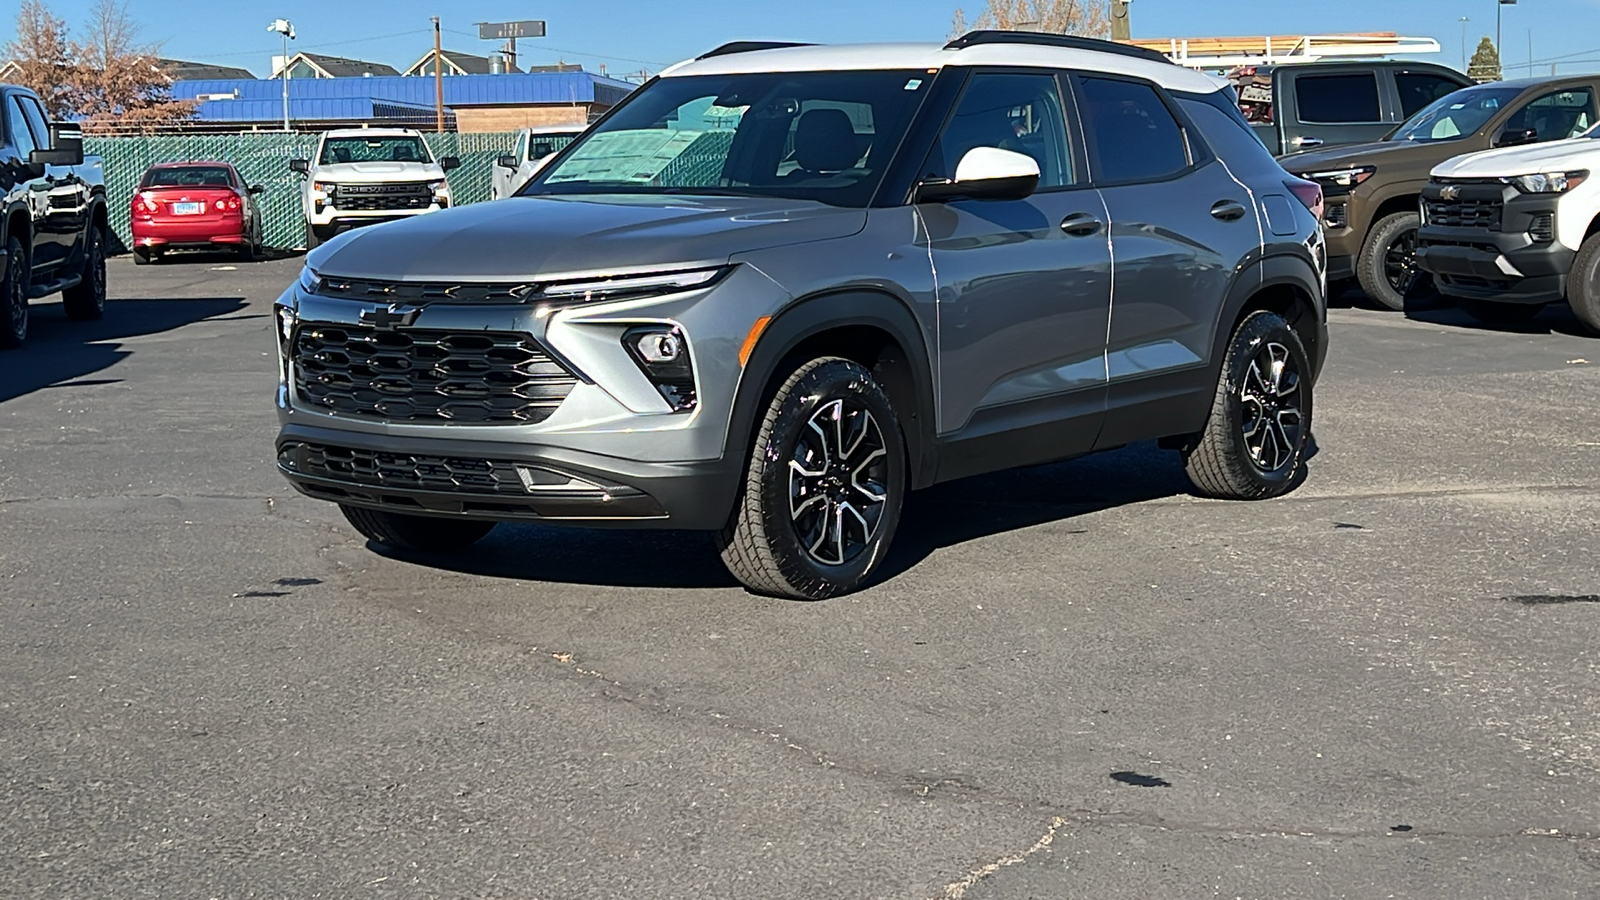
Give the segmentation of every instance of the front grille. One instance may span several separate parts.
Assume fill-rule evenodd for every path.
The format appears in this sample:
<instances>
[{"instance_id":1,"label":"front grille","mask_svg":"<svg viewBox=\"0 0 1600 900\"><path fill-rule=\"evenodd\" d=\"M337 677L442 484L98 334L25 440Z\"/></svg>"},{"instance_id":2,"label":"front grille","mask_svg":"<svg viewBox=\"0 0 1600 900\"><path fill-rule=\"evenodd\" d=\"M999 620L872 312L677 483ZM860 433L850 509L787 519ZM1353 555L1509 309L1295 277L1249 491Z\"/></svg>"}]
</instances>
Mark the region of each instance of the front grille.
<instances>
[{"instance_id":1,"label":"front grille","mask_svg":"<svg viewBox=\"0 0 1600 900\"><path fill-rule=\"evenodd\" d=\"M492 332L457 332L417 329L385 330L359 325L303 323L296 333L293 345L294 380L299 398L309 405L325 411L388 421L425 423L446 421L465 424L500 425L538 424L552 415L576 384L576 377L525 334Z\"/></svg>"},{"instance_id":2,"label":"front grille","mask_svg":"<svg viewBox=\"0 0 1600 900\"><path fill-rule=\"evenodd\" d=\"M433 191L427 183L371 184L335 184L331 196L331 203L336 209L349 211L386 210L411 210L428 208L433 203Z\"/></svg>"},{"instance_id":3,"label":"front grille","mask_svg":"<svg viewBox=\"0 0 1600 900\"><path fill-rule=\"evenodd\" d=\"M279 451L280 464L297 474L364 486L431 491L527 496L528 492L512 462L468 457L450 457L392 453L311 443L284 444Z\"/></svg>"},{"instance_id":4,"label":"front grille","mask_svg":"<svg viewBox=\"0 0 1600 900\"><path fill-rule=\"evenodd\" d=\"M1500 225L1503 203L1499 200L1426 200L1426 224L1444 227L1478 228L1496 230Z\"/></svg>"},{"instance_id":5,"label":"front grille","mask_svg":"<svg viewBox=\"0 0 1600 900\"><path fill-rule=\"evenodd\" d=\"M379 299L390 302L499 303L521 303L538 294L540 288L537 284L517 282L495 283L419 282L343 278L335 276L321 278L316 288L316 293L323 296L359 299Z\"/></svg>"}]
</instances>

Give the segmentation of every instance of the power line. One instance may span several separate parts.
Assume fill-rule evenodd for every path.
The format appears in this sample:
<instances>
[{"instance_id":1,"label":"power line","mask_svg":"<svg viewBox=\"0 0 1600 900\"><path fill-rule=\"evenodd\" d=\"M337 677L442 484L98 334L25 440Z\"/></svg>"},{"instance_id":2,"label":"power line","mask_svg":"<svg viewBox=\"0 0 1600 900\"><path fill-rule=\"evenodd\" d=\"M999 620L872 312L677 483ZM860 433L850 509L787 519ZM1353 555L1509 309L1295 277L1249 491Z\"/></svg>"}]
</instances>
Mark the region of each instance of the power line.
<instances>
[{"instance_id":1,"label":"power line","mask_svg":"<svg viewBox=\"0 0 1600 900\"><path fill-rule=\"evenodd\" d=\"M430 29L419 29L379 36L313 44L291 46L292 50L314 50L356 44L371 43L405 37L431 33ZM205 54L209 58L228 58L248 56L273 55L269 51L254 50L218 54L214 53Z\"/></svg>"}]
</instances>

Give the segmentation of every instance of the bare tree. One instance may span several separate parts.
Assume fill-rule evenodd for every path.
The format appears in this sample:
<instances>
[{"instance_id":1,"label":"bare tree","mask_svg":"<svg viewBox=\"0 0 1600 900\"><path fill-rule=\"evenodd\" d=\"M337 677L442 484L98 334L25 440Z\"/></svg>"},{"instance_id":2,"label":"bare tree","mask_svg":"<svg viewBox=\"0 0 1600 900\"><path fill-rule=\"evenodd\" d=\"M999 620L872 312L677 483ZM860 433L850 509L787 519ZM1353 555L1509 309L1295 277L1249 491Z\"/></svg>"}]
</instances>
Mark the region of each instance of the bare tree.
<instances>
[{"instance_id":1,"label":"bare tree","mask_svg":"<svg viewBox=\"0 0 1600 900\"><path fill-rule=\"evenodd\" d=\"M1034 31L1105 38L1111 32L1107 0L985 0L985 7L969 25L964 9L957 9L953 22L953 34L958 35L974 29L993 29Z\"/></svg>"},{"instance_id":2,"label":"bare tree","mask_svg":"<svg viewBox=\"0 0 1600 900\"><path fill-rule=\"evenodd\" d=\"M140 42L137 25L129 16L126 2L98 0L87 15L81 41L73 43L76 66L74 110L91 130L149 130L191 118L197 105L192 101L173 101L170 96L171 76L159 67L159 46Z\"/></svg>"},{"instance_id":3,"label":"bare tree","mask_svg":"<svg viewBox=\"0 0 1600 900\"><path fill-rule=\"evenodd\" d=\"M15 38L0 48L0 55L16 64L15 82L34 91L43 101L47 111L55 119L70 113L73 107L73 73L74 61L65 20L53 15L41 0L23 0L16 21Z\"/></svg>"}]
</instances>

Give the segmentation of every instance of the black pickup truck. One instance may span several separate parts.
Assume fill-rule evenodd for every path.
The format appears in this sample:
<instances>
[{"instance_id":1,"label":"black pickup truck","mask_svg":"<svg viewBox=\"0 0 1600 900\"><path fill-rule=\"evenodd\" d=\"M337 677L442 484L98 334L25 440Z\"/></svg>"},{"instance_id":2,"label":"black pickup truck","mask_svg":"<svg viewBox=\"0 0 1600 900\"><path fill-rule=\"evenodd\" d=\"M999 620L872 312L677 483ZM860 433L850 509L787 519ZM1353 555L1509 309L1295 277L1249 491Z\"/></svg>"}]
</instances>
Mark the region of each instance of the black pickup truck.
<instances>
[{"instance_id":1,"label":"black pickup truck","mask_svg":"<svg viewBox=\"0 0 1600 900\"><path fill-rule=\"evenodd\" d=\"M1310 63L1242 68L1228 74L1238 93L1241 110L1268 149L1277 156L1318 147L1378 141L1419 110L1435 100L1475 83L1466 76L1441 65L1385 60Z\"/></svg>"},{"instance_id":2,"label":"black pickup truck","mask_svg":"<svg viewBox=\"0 0 1600 900\"><path fill-rule=\"evenodd\" d=\"M106 294L105 264L107 217L103 167L99 157L84 157L80 126L68 122L49 123L37 95L25 88L0 83L0 261L0 349L18 347L27 337L30 300L61 292L66 313L72 319L97 319L103 314Z\"/></svg>"}]
</instances>

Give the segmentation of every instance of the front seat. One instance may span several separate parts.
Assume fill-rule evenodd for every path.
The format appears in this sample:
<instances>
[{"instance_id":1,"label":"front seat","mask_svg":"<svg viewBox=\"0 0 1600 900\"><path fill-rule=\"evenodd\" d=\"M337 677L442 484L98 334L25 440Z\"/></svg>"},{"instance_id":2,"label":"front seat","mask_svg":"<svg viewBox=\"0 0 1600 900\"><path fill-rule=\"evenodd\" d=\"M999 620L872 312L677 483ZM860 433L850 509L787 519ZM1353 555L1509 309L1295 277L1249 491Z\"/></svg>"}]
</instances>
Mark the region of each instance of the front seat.
<instances>
[{"instance_id":1,"label":"front seat","mask_svg":"<svg viewBox=\"0 0 1600 900\"><path fill-rule=\"evenodd\" d=\"M785 177L791 179L824 177L852 168L860 157L860 149L852 121L846 111L835 109L816 109L805 112L800 118L794 136L794 158L799 168Z\"/></svg>"}]
</instances>

